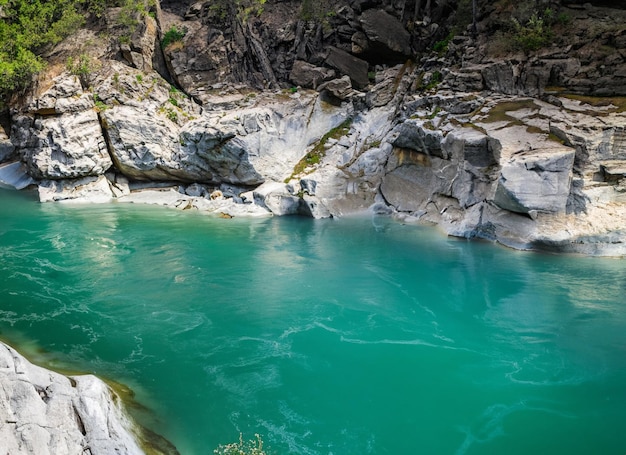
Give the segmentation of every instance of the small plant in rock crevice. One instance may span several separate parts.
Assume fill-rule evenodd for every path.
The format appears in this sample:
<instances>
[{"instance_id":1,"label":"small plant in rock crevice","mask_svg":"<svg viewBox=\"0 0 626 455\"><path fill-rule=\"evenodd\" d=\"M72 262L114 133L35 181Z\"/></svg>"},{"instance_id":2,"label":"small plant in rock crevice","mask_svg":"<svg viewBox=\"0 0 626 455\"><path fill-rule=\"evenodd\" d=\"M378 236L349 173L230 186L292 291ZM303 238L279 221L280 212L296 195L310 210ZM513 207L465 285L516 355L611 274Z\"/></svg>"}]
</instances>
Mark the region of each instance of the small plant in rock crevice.
<instances>
[{"instance_id":1,"label":"small plant in rock crevice","mask_svg":"<svg viewBox=\"0 0 626 455\"><path fill-rule=\"evenodd\" d=\"M175 42L182 41L187 32L184 28L179 28L174 25L164 34L161 44L162 48L166 48L171 44Z\"/></svg>"},{"instance_id":2,"label":"small plant in rock crevice","mask_svg":"<svg viewBox=\"0 0 626 455\"><path fill-rule=\"evenodd\" d=\"M98 113L101 112L105 111L109 106L104 103L99 97L97 93L94 93L93 96L94 104L94 108Z\"/></svg>"},{"instance_id":3,"label":"small plant in rock crevice","mask_svg":"<svg viewBox=\"0 0 626 455\"><path fill-rule=\"evenodd\" d=\"M338 126L327 132L317 143L312 150L307 153L295 166L292 175L285 180L286 183L295 176L304 172L307 167L319 164L326 153L326 145L329 139L338 139L346 135L350 130L352 119L347 119Z\"/></svg>"}]
</instances>

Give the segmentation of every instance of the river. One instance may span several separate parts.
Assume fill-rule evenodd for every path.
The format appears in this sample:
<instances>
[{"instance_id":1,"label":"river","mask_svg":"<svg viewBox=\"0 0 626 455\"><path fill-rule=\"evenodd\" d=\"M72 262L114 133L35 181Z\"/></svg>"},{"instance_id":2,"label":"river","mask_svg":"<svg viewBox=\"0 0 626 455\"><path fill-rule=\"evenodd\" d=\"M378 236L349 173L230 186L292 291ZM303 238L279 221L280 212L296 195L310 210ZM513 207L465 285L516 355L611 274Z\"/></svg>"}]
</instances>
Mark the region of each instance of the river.
<instances>
[{"instance_id":1,"label":"river","mask_svg":"<svg viewBox=\"0 0 626 455\"><path fill-rule=\"evenodd\" d=\"M33 360L51 368L92 373L129 385L141 406L133 409L136 418L173 442L183 455L211 455L215 446L259 434L275 454L559 454L626 454L626 264L623 260L551 255L516 251L488 243L447 238L432 228L404 225L379 216L320 220L300 218L221 219L192 212L129 204L79 205L38 203L31 194L0 190L0 336Z\"/></svg>"}]
</instances>

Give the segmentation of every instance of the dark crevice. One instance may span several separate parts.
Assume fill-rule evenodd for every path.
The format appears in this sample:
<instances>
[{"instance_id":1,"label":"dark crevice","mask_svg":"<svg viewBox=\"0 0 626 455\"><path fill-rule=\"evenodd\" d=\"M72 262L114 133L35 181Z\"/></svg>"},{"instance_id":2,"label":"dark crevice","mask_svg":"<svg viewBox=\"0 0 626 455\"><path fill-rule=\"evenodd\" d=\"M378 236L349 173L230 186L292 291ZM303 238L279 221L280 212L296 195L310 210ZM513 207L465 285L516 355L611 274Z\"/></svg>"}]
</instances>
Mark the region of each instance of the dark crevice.
<instances>
[{"instance_id":1,"label":"dark crevice","mask_svg":"<svg viewBox=\"0 0 626 455\"><path fill-rule=\"evenodd\" d=\"M50 398L46 389L36 386L34 386L37 393L42 400L43 402L47 404L49 402Z\"/></svg>"},{"instance_id":2,"label":"dark crevice","mask_svg":"<svg viewBox=\"0 0 626 455\"><path fill-rule=\"evenodd\" d=\"M113 146L106 126L106 122L103 118L101 113L99 111L97 115L100 126L103 139L104 139L106 148L112 163L113 163L112 167L119 172L121 172L119 166L119 162L113 152Z\"/></svg>"},{"instance_id":3,"label":"dark crevice","mask_svg":"<svg viewBox=\"0 0 626 455\"><path fill-rule=\"evenodd\" d=\"M72 407L77 425L82 435L85 436L87 432L83 421L78 411L75 406L72 406Z\"/></svg>"}]
</instances>

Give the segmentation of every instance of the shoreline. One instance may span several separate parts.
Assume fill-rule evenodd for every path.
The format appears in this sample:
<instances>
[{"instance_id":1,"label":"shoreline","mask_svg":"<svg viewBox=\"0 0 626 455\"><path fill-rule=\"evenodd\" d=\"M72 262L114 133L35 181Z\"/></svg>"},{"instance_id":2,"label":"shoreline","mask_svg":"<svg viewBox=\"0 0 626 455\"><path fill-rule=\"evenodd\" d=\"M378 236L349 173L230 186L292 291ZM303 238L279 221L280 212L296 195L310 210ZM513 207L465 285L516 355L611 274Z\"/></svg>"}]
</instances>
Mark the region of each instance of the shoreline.
<instances>
[{"instance_id":1,"label":"shoreline","mask_svg":"<svg viewBox=\"0 0 626 455\"><path fill-rule=\"evenodd\" d=\"M135 204L157 206L184 211L189 210L210 216L228 219L233 218L264 218L276 216L301 216L311 218L340 218L363 214L386 217L401 223L433 227L444 235L461 239L489 241L514 250L578 256L622 259L626 257L626 229L603 230L594 228L592 220L594 216L602 217L602 213L595 213L572 215L550 214L536 214L534 219L515 213L506 213L485 203L479 216L492 211L486 230L483 226L466 225L464 220L456 221L446 218L443 212L439 218L395 211L378 201L368 207L336 215L317 217L299 210L306 201L302 195L284 194L276 200L276 191L280 191L289 186L267 181L256 189L236 194L224 194L218 189L208 192L209 185L191 184L186 187L199 192L185 192L185 185L179 182L143 182L131 183L123 195L102 197L98 194L58 192L58 198L42 201L40 188L36 188L32 185L20 190L6 188L5 190L30 193L35 201L72 205L93 204ZM91 181L98 182L106 179L102 176ZM619 221L619 216L612 223Z\"/></svg>"},{"instance_id":2,"label":"shoreline","mask_svg":"<svg viewBox=\"0 0 626 455\"><path fill-rule=\"evenodd\" d=\"M5 434L3 443L10 449L13 443L19 439L35 441L35 445L45 439L41 434L34 436L24 434L32 424L28 420L37 421L36 426L46 427L40 423L48 418L60 419L48 431L61 433L54 435L57 439L80 443L82 434L84 450L90 449L93 455L106 454L113 450L120 454L169 455L180 455L175 446L167 439L144 425L131 409L148 409L135 399L132 388L109 378L103 378L90 373L53 365L51 359L45 360L49 351L35 346L27 347L29 340L19 341L3 335L0 339L0 351L4 351L4 361L0 373L0 382L5 388L9 405L2 408L7 415L4 420L8 423L15 423L16 429L11 435ZM73 408L74 415L58 412L69 407ZM46 405L43 409L36 399L41 398ZM32 385L38 394L33 398L33 393L28 384ZM15 380L26 390L15 388ZM42 448L33 447L30 453L35 453ZM12 370L7 354L15 365ZM94 393L100 396L98 400L93 399ZM84 453L82 448L76 455ZM38 355L33 349L41 351ZM85 408L80 407L88 402ZM105 418L101 422L97 418Z\"/></svg>"}]
</instances>

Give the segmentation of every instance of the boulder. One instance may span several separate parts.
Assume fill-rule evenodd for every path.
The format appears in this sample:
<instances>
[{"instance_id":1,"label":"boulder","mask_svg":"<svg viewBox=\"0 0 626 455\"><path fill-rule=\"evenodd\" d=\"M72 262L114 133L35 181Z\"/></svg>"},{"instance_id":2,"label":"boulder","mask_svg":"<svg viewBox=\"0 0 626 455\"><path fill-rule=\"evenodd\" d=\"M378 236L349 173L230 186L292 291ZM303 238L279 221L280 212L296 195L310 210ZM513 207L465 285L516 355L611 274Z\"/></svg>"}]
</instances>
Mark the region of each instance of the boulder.
<instances>
[{"instance_id":1,"label":"boulder","mask_svg":"<svg viewBox=\"0 0 626 455\"><path fill-rule=\"evenodd\" d=\"M92 94L84 92L79 78L66 71L52 78L52 83L43 83L34 87L33 89L23 101L23 105L21 109L23 113L42 115L51 115L78 112L93 108L94 104ZM44 74L41 78L45 78Z\"/></svg>"},{"instance_id":2,"label":"boulder","mask_svg":"<svg viewBox=\"0 0 626 455\"><path fill-rule=\"evenodd\" d=\"M62 73L46 82L46 75L41 75L42 81L25 96L21 109L15 110L12 117L11 142L15 148L14 155L19 156L27 165L31 176L38 179L53 179L76 178L103 174L112 164L102 132L97 113L94 109L94 100L92 94L84 92L78 78L66 72Z\"/></svg>"},{"instance_id":3,"label":"boulder","mask_svg":"<svg viewBox=\"0 0 626 455\"><path fill-rule=\"evenodd\" d=\"M604 182L617 183L621 181L626 178L626 160L611 160L609 161L603 161L599 162L599 172Z\"/></svg>"},{"instance_id":4,"label":"boulder","mask_svg":"<svg viewBox=\"0 0 626 455\"><path fill-rule=\"evenodd\" d=\"M317 89L323 82L331 80L335 77L335 71L331 69L316 66L301 60L296 60L293 65L289 78L294 85L308 88Z\"/></svg>"},{"instance_id":5,"label":"boulder","mask_svg":"<svg viewBox=\"0 0 626 455\"><path fill-rule=\"evenodd\" d=\"M265 195L264 202L265 206L275 215L279 216L288 215L297 215L302 213L302 200L299 196L291 194L286 191L274 191Z\"/></svg>"},{"instance_id":6,"label":"boulder","mask_svg":"<svg viewBox=\"0 0 626 455\"><path fill-rule=\"evenodd\" d=\"M185 126L179 135L180 149L180 165L191 170L196 174L204 176L203 181L223 182L232 184L255 185L262 183L264 179L255 169L250 162L248 145L227 128L220 127L212 122L201 119Z\"/></svg>"},{"instance_id":7,"label":"boulder","mask_svg":"<svg viewBox=\"0 0 626 455\"><path fill-rule=\"evenodd\" d=\"M105 383L91 375L67 377L32 364L8 345L0 344L0 446L3 452L18 455L38 454L45 455L84 455L88 453L94 455L116 454L123 455L140 455L144 453L133 435L133 425L120 407L121 400Z\"/></svg>"},{"instance_id":8,"label":"boulder","mask_svg":"<svg viewBox=\"0 0 626 455\"><path fill-rule=\"evenodd\" d=\"M267 181L251 192L242 194L243 198L249 202L253 202L258 205L266 208L276 215L294 215L300 213L301 200L297 195L293 194L293 188L289 185L282 183L271 181Z\"/></svg>"},{"instance_id":9,"label":"boulder","mask_svg":"<svg viewBox=\"0 0 626 455\"><path fill-rule=\"evenodd\" d=\"M407 120L400 125L396 130L397 137L392 144L397 147L409 149L431 156L435 156L446 159L448 158L442 149L442 145L443 135L441 131L427 129L414 120Z\"/></svg>"},{"instance_id":10,"label":"boulder","mask_svg":"<svg viewBox=\"0 0 626 455\"><path fill-rule=\"evenodd\" d=\"M367 45L363 49L361 54L365 59L374 64L381 63L396 63L403 62L408 58L412 56L411 41L411 37L400 21L383 10L375 9L369 9L358 18L367 39ZM360 47L363 47L361 39L360 42Z\"/></svg>"},{"instance_id":11,"label":"boulder","mask_svg":"<svg viewBox=\"0 0 626 455\"><path fill-rule=\"evenodd\" d=\"M570 190L575 151L569 148L561 148L547 149L521 153L510 158L506 163L502 163L501 173L493 200L500 208L514 212L523 213L532 215L531 211L554 213L565 213Z\"/></svg>"},{"instance_id":12,"label":"boulder","mask_svg":"<svg viewBox=\"0 0 626 455\"><path fill-rule=\"evenodd\" d=\"M321 92L325 90L329 92L338 99L343 100L347 99L354 91L352 87L351 81L349 76L344 76L344 77L326 82L319 86L318 90Z\"/></svg>"},{"instance_id":13,"label":"boulder","mask_svg":"<svg viewBox=\"0 0 626 455\"><path fill-rule=\"evenodd\" d=\"M14 157L14 153L15 149L14 145L12 144L9 138L2 127L0 127L0 163L7 161Z\"/></svg>"},{"instance_id":14,"label":"boulder","mask_svg":"<svg viewBox=\"0 0 626 455\"><path fill-rule=\"evenodd\" d=\"M150 179L161 180L184 179L184 175L175 159L175 154L178 148L178 127L164 118L153 115L142 109L124 105L108 109L101 114L105 131L111 151L111 155L118 170L131 179L146 180ZM188 180L195 180L192 176Z\"/></svg>"},{"instance_id":15,"label":"boulder","mask_svg":"<svg viewBox=\"0 0 626 455\"><path fill-rule=\"evenodd\" d=\"M189 182L204 182L208 183L223 182L235 184L254 185L262 182L263 178L256 172L248 160L248 151L246 146L231 129L222 127L206 119L200 119L188 123L181 129L166 118L151 114L130 106L120 106L103 112L103 118L116 166L121 172L132 179L145 180L175 180Z\"/></svg>"},{"instance_id":16,"label":"boulder","mask_svg":"<svg viewBox=\"0 0 626 455\"><path fill-rule=\"evenodd\" d=\"M394 147L392 152L386 164L385 173L380 186L380 191L383 196L398 212L419 212L425 210L435 194L451 196L452 184L456 179L459 172L459 164L436 156L431 156L426 153L398 147Z\"/></svg>"},{"instance_id":17,"label":"boulder","mask_svg":"<svg viewBox=\"0 0 626 455\"><path fill-rule=\"evenodd\" d=\"M464 160L470 165L477 168L486 168L497 165L500 160L502 146L498 140L479 131L472 128L462 128L450 132L443 141L442 148L442 157L453 156L460 160ZM442 134L438 132L427 131L432 135Z\"/></svg>"},{"instance_id":18,"label":"boulder","mask_svg":"<svg viewBox=\"0 0 626 455\"><path fill-rule=\"evenodd\" d=\"M501 145L498 140L472 128L461 128L448 133L442 144L444 156L449 156L453 162L459 163L456 177L451 182L451 195L459 201L460 206L466 209L482 201L493 199L496 183L499 176L499 165L501 149Z\"/></svg>"},{"instance_id":19,"label":"boulder","mask_svg":"<svg viewBox=\"0 0 626 455\"><path fill-rule=\"evenodd\" d=\"M113 199L114 194L105 176L102 175L98 177L86 177L79 179L72 180L68 179L64 180L45 180L40 183L38 187L39 198L41 202L61 202L94 203L105 203L109 202Z\"/></svg>"},{"instance_id":20,"label":"boulder","mask_svg":"<svg viewBox=\"0 0 626 455\"><path fill-rule=\"evenodd\" d=\"M31 175L39 179L53 179L76 178L103 174L113 165L109 155L96 112L91 110L84 111L57 116L49 116L27 122L15 122L15 126L24 130L15 132L16 136L21 137L24 142L18 146L18 152L27 164Z\"/></svg>"},{"instance_id":21,"label":"boulder","mask_svg":"<svg viewBox=\"0 0 626 455\"><path fill-rule=\"evenodd\" d=\"M227 39L222 32L204 25L199 21L186 21L184 25L173 21L168 20L162 24L167 31L171 26L181 30L184 26L187 32L183 40L172 43L163 49L169 72L183 90L194 98L204 102L212 88L212 84L231 79L232 68L228 60Z\"/></svg>"},{"instance_id":22,"label":"boulder","mask_svg":"<svg viewBox=\"0 0 626 455\"><path fill-rule=\"evenodd\" d=\"M353 84L358 88L364 88L369 84L368 73L368 68L369 66L367 62L352 55L342 50L332 46L329 47L328 55L325 61L328 65L336 69L342 74L349 76Z\"/></svg>"},{"instance_id":23,"label":"boulder","mask_svg":"<svg viewBox=\"0 0 626 455\"><path fill-rule=\"evenodd\" d=\"M300 213L304 215L309 216L316 219L331 218L332 215L328 207L317 197L304 194L301 200Z\"/></svg>"},{"instance_id":24,"label":"boulder","mask_svg":"<svg viewBox=\"0 0 626 455\"><path fill-rule=\"evenodd\" d=\"M481 71L484 88L498 93L511 94L517 94L519 90L517 82L518 80L519 69L509 62L496 62L496 63L484 65Z\"/></svg>"}]
</instances>

